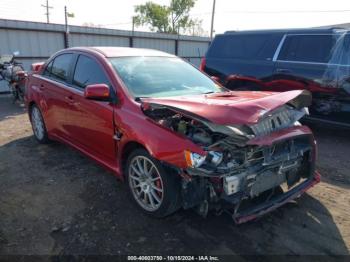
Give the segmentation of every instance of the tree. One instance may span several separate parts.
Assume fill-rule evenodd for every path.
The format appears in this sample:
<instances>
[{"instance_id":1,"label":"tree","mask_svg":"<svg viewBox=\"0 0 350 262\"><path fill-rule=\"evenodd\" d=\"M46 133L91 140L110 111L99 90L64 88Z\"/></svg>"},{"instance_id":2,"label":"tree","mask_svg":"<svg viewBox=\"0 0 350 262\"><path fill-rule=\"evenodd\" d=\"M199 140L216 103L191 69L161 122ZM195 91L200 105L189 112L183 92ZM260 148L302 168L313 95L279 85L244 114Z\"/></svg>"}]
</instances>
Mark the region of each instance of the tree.
<instances>
[{"instance_id":1,"label":"tree","mask_svg":"<svg viewBox=\"0 0 350 262\"><path fill-rule=\"evenodd\" d=\"M208 32L203 29L201 25L202 25L202 20L196 19L195 19L191 21L186 31L187 32L191 35L194 36L208 36Z\"/></svg>"},{"instance_id":2,"label":"tree","mask_svg":"<svg viewBox=\"0 0 350 262\"><path fill-rule=\"evenodd\" d=\"M151 31L155 31L160 32L178 34L181 30L184 32L188 31L195 23L198 28L198 20L194 20L190 18L189 12L194 5L196 0L171 0L170 5L168 6L158 4L150 1L140 5L135 6L136 15L134 20L136 25L149 25Z\"/></svg>"},{"instance_id":3,"label":"tree","mask_svg":"<svg viewBox=\"0 0 350 262\"><path fill-rule=\"evenodd\" d=\"M170 13L169 7L160 5L152 2L147 2L146 4L142 5L135 6L135 12L139 14L135 16L135 24L138 25L142 25L149 24L150 26L151 31L165 32L169 32L170 28L169 29L168 17Z\"/></svg>"}]
</instances>

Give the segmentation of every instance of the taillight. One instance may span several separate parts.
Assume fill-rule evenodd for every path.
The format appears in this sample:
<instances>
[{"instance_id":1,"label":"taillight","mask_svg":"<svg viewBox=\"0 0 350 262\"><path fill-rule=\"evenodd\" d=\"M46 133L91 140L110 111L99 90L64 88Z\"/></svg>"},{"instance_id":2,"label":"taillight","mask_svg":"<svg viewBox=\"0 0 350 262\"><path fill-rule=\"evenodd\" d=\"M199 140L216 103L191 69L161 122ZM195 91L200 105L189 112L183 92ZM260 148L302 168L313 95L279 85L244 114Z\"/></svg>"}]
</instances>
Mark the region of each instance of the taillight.
<instances>
[{"instance_id":1,"label":"taillight","mask_svg":"<svg viewBox=\"0 0 350 262\"><path fill-rule=\"evenodd\" d=\"M200 66L199 67L200 71L204 72L206 64L206 59L204 56L201 60Z\"/></svg>"}]
</instances>

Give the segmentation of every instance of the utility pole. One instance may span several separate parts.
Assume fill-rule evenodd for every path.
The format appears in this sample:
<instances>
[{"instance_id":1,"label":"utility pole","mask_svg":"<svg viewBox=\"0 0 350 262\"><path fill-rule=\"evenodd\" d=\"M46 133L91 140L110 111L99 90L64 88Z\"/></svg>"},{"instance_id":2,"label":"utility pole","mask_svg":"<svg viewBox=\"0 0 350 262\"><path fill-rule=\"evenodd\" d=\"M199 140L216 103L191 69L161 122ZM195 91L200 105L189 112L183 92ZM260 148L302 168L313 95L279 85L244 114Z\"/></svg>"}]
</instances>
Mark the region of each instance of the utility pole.
<instances>
[{"instance_id":1,"label":"utility pole","mask_svg":"<svg viewBox=\"0 0 350 262\"><path fill-rule=\"evenodd\" d=\"M65 23L65 48L68 48L69 46L69 32L68 17L73 18L75 17L74 13L71 13L67 12L67 8L65 5L64 9Z\"/></svg>"},{"instance_id":2,"label":"utility pole","mask_svg":"<svg viewBox=\"0 0 350 262\"><path fill-rule=\"evenodd\" d=\"M46 13L45 14L47 18L47 23L50 23L49 19L49 15L50 15L49 9L51 9L54 7L50 6L49 7L49 3L48 0L46 0L46 5L42 5L44 4L40 5L46 9Z\"/></svg>"},{"instance_id":3,"label":"utility pole","mask_svg":"<svg viewBox=\"0 0 350 262\"><path fill-rule=\"evenodd\" d=\"M129 47L133 47L134 45L134 35L135 25L135 21L136 17L134 16L132 16L132 33L129 39Z\"/></svg>"},{"instance_id":4,"label":"utility pole","mask_svg":"<svg viewBox=\"0 0 350 262\"><path fill-rule=\"evenodd\" d=\"M212 14L211 23L211 27L210 36L211 40L213 39L214 23L215 8L216 0L213 0Z\"/></svg>"},{"instance_id":5,"label":"utility pole","mask_svg":"<svg viewBox=\"0 0 350 262\"><path fill-rule=\"evenodd\" d=\"M134 34L135 24L135 16L133 16L132 19L132 34Z\"/></svg>"},{"instance_id":6,"label":"utility pole","mask_svg":"<svg viewBox=\"0 0 350 262\"><path fill-rule=\"evenodd\" d=\"M69 46L69 34L68 21L68 17L67 8L65 5L64 9L65 21L65 48L68 48Z\"/></svg>"},{"instance_id":7,"label":"utility pole","mask_svg":"<svg viewBox=\"0 0 350 262\"><path fill-rule=\"evenodd\" d=\"M64 6L64 10L65 22L65 31L68 32L68 23L67 12L67 8L68 7Z\"/></svg>"}]
</instances>

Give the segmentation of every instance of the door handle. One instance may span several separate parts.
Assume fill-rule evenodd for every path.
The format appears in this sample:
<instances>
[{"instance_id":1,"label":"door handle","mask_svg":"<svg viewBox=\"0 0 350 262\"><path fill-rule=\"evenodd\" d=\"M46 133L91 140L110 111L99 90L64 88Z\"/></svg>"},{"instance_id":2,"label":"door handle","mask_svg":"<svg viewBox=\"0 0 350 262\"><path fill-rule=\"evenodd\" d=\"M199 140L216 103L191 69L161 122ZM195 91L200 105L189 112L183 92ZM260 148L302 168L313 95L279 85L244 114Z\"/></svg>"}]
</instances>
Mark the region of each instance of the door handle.
<instances>
[{"instance_id":1,"label":"door handle","mask_svg":"<svg viewBox=\"0 0 350 262\"><path fill-rule=\"evenodd\" d=\"M42 84L40 84L39 89L41 91L45 90L45 86Z\"/></svg>"},{"instance_id":2,"label":"door handle","mask_svg":"<svg viewBox=\"0 0 350 262\"><path fill-rule=\"evenodd\" d=\"M293 72L289 69L286 69L280 68L275 70L279 73L291 73Z\"/></svg>"},{"instance_id":3,"label":"door handle","mask_svg":"<svg viewBox=\"0 0 350 262\"><path fill-rule=\"evenodd\" d=\"M74 104L74 100L72 96L66 96L65 98L66 102L70 104Z\"/></svg>"}]
</instances>

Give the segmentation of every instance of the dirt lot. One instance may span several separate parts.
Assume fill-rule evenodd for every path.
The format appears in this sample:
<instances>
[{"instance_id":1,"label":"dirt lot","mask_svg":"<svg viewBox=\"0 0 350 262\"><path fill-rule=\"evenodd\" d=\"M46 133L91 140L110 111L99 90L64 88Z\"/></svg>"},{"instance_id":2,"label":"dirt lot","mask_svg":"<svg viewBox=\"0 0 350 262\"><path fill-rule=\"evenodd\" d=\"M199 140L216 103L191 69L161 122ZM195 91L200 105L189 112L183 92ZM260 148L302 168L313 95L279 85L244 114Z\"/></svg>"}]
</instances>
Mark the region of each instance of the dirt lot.
<instances>
[{"instance_id":1,"label":"dirt lot","mask_svg":"<svg viewBox=\"0 0 350 262\"><path fill-rule=\"evenodd\" d=\"M236 226L228 215L217 216L213 214L204 220L192 211L181 211L165 219L152 219L142 214L127 198L126 185L118 182L112 174L107 172L92 161L69 147L56 143L48 145L40 145L34 140L26 112L16 105L12 105L7 97L0 97L0 254L176 254L238 254L242 255L277 254L349 254L350 242L350 160L350 137L346 131L326 130L321 127L313 127L319 144L319 153L318 168L323 176L323 182L311 190L295 203L291 203L254 222Z\"/></svg>"}]
</instances>

